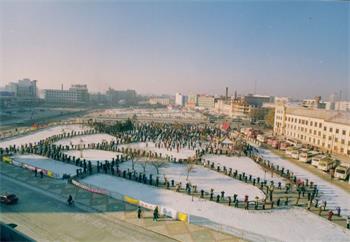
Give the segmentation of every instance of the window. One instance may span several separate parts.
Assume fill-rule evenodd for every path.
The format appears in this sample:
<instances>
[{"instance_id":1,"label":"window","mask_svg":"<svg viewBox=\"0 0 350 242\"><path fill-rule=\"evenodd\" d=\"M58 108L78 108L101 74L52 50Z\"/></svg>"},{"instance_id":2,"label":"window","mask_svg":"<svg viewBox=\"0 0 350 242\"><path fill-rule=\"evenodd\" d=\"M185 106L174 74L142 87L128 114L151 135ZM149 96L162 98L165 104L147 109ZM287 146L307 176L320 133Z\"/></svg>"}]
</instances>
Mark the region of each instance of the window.
<instances>
[{"instance_id":1,"label":"window","mask_svg":"<svg viewBox=\"0 0 350 242\"><path fill-rule=\"evenodd\" d=\"M318 136L321 136L321 131L318 131Z\"/></svg>"},{"instance_id":2,"label":"window","mask_svg":"<svg viewBox=\"0 0 350 242\"><path fill-rule=\"evenodd\" d=\"M343 139L341 139L341 144L345 144L345 140Z\"/></svg>"},{"instance_id":3,"label":"window","mask_svg":"<svg viewBox=\"0 0 350 242\"><path fill-rule=\"evenodd\" d=\"M335 138L335 142L338 142L338 138Z\"/></svg>"},{"instance_id":4,"label":"window","mask_svg":"<svg viewBox=\"0 0 350 242\"><path fill-rule=\"evenodd\" d=\"M304 122L307 124L305 125L308 125L308 121Z\"/></svg>"},{"instance_id":5,"label":"window","mask_svg":"<svg viewBox=\"0 0 350 242\"><path fill-rule=\"evenodd\" d=\"M329 128L329 132L333 132L333 128Z\"/></svg>"},{"instance_id":6,"label":"window","mask_svg":"<svg viewBox=\"0 0 350 242\"><path fill-rule=\"evenodd\" d=\"M312 120L311 122L310 120L310 126L314 125L313 124Z\"/></svg>"},{"instance_id":7,"label":"window","mask_svg":"<svg viewBox=\"0 0 350 242\"><path fill-rule=\"evenodd\" d=\"M327 127L325 125L324 127L324 131L327 131Z\"/></svg>"},{"instance_id":8,"label":"window","mask_svg":"<svg viewBox=\"0 0 350 242\"><path fill-rule=\"evenodd\" d=\"M340 133L339 132L339 129L336 129L336 134Z\"/></svg>"},{"instance_id":9,"label":"window","mask_svg":"<svg viewBox=\"0 0 350 242\"><path fill-rule=\"evenodd\" d=\"M342 135L346 135L346 130L342 130Z\"/></svg>"},{"instance_id":10,"label":"window","mask_svg":"<svg viewBox=\"0 0 350 242\"><path fill-rule=\"evenodd\" d=\"M326 139L326 135L322 135L324 136L321 138Z\"/></svg>"},{"instance_id":11,"label":"window","mask_svg":"<svg viewBox=\"0 0 350 242\"><path fill-rule=\"evenodd\" d=\"M315 122L314 126L317 127L317 122Z\"/></svg>"}]
</instances>

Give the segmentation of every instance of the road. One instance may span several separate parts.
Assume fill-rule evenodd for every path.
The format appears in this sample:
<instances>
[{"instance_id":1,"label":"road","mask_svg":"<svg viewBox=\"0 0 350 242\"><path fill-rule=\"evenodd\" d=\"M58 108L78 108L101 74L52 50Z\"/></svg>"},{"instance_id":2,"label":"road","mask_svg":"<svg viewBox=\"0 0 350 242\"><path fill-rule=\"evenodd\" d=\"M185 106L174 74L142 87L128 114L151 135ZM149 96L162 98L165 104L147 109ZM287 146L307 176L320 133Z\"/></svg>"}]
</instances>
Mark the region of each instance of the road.
<instances>
[{"instance_id":1,"label":"road","mask_svg":"<svg viewBox=\"0 0 350 242\"><path fill-rule=\"evenodd\" d=\"M17 194L19 198L19 203L15 205L7 205L1 204L1 221L8 223L14 223L18 225L17 229L34 239L38 241L175 241L166 237L139 227L126 224L122 224L105 218L99 214L94 212L87 212L75 207L70 207L63 202L39 189L30 186L7 176L0 175L0 193L11 192Z\"/></svg>"}]
</instances>

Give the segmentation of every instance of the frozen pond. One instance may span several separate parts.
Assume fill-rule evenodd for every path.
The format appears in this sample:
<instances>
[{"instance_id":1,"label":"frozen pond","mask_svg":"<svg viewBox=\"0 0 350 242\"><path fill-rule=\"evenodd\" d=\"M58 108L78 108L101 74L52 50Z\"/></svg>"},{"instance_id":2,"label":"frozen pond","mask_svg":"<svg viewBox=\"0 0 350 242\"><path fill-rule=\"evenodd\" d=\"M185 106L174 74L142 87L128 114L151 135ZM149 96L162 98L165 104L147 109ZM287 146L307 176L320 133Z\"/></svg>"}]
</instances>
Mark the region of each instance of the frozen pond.
<instances>
[{"instance_id":1,"label":"frozen pond","mask_svg":"<svg viewBox=\"0 0 350 242\"><path fill-rule=\"evenodd\" d=\"M97 143L114 141L116 140L115 137L112 136L108 134L94 134L90 135L76 136L75 137L63 139L56 142L54 143L57 145L64 145L62 146L70 145L74 145L85 144L85 145L93 143Z\"/></svg>"},{"instance_id":2,"label":"frozen pond","mask_svg":"<svg viewBox=\"0 0 350 242\"><path fill-rule=\"evenodd\" d=\"M76 174L76 169L81 168L74 165L68 164L63 162L50 159L49 158L33 154L29 154L27 155L15 155L13 158L14 161L29 165L35 167L46 170L51 171L61 177L65 174L71 175L72 176Z\"/></svg>"},{"instance_id":3,"label":"frozen pond","mask_svg":"<svg viewBox=\"0 0 350 242\"><path fill-rule=\"evenodd\" d=\"M131 181L121 178L102 174L98 174L83 179L83 182L103 189L132 197L148 203L163 206L200 217L203 224L210 226L212 221L213 222L244 231L248 231L282 241L349 241L350 236L350 232L345 229L302 209L290 209L267 211L259 211L239 209L197 198L192 199L192 197L187 195ZM226 228L219 226L226 231L229 232ZM272 241L268 237L266 241Z\"/></svg>"},{"instance_id":4,"label":"frozen pond","mask_svg":"<svg viewBox=\"0 0 350 242\"><path fill-rule=\"evenodd\" d=\"M128 147L128 148L144 150L160 153L162 153L163 158L164 157L167 155L171 157L171 156L178 159L186 159L195 155L195 151L194 150L186 149L180 149L178 153L176 149L168 150L165 148L159 148L155 147L155 143L151 142L139 142L137 143L133 143L117 146L120 147Z\"/></svg>"},{"instance_id":5,"label":"frozen pond","mask_svg":"<svg viewBox=\"0 0 350 242\"><path fill-rule=\"evenodd\" d=\"M83 159L90 160L93 165L97 165L97 161L103 162L106 160L111 161L112 159L117 157L118 154L119 156L123 155L123 153L108 151L92 149L87 149L82 151L83 157L80 159ZM62 152L68 155L73 157L74 155L76 158L80 158L80 151L78 150L70 150Z\"/></svg>"},{"instance_id":6,"label":"frozen pond","mask_svg":"<svg viewBox=\"0 0 350 242\"><path fill-rule=\"evenodd\" d=\"M327 206L334 209L338 206L340 206L343 212L341 213L344 215L350 215L350 192L347 192L340 188L324 180L310 172L294 164L287 160L283 159L277 155L273 154L271 151L263 149L259 149L260 154L267 160L271 161L272 163L277 164L290 170L295 173L296 176L301 178L308 179L313 182L317 184L320 191L321 200L322 199L327 201Z\"/></svg>"},{"instance_id":7,"label":"frozen pond","mask_svg":"<svg viewBox=\"0 0 350 242\"><path fill-rule=\"evenodd\" d=\"M52 136L65 133L69 133L73 131L77 132L91 129L90 127L79 125L62 125L58 126L52 127L38 131L36 131L27 135L17 137L9 138L0 142L0 147L4 148L9 146L12 145L20 146L25 144L37 142Z\"/></svg>"},{"instance_id":8,"label":"frozen pond","mask_svg":"<svg viewBox=\"0 0 350 242\"><path fill-rule=\"evenodd\" d=\"M209 193L211 188L214 189L214 194L219 194L223 191L225 191L225 196L232 196L237 193L238 199L243 200L245 195L249 195L249 200L253 201L257 195L261 200L265 197L264 193L256 187L237 180L229 177L220 173L208 169L201 166L194 166L194 169L190 173L188 181L186 181L187 176L186 165L182 164L172 163L167 163L166 167L161 167L159 173L160 180L164 180L164 176L168 179L169 183L172 179L176 182L181 182L183 187L184 187L187 182L189 182L193 185L197 185L197 191L203 190ZM154 179L157 173L155 168L151 165L146 165L146 174L153 174ZM132 161L128 161L121 164L120 167L122 169L128 169L132 170ZM135 170L139 172L143 172L143 167L135 161Z\"/></svg>"},{"instance_id":9,"label":"frozen pond","mask_svg":"<svg viewBox=\"0 0 350 242\"><path fill-rule=\"evenodd\" d=\"M232 168L232 172L236 170L240 173L244 172L248 175L252 175L254 177L259 177L264 180L273 181L274 181L275 185L279 182L283 184L285 183L283 178L266 170L251 159L248 157L234 157L236 156L231 157L223 155L206 155L202 157L203 159L208 160L215 163L215 165L220 165L221 167L226 166L227 169Z\"/></svg>"}]
</instances>

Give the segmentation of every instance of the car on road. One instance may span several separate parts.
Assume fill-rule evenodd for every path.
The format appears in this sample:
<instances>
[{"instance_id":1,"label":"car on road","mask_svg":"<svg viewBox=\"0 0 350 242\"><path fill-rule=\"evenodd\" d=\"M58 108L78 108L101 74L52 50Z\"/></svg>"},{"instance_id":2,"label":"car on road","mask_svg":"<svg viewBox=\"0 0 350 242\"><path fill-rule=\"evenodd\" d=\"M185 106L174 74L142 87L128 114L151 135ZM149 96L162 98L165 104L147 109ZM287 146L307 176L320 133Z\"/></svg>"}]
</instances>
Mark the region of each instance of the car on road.
<instances>
[{"instance_id":1,"label":"car on road","mask_svg":"<svg viewBox=\"0 0 350 242\"><path fill-rule=\"evenodd\" d=\"M18 202L18 197L14 194L3 194L5 195L1 195L0 198L0 202L6 204L14 204Z\"/></svg>"}]
</instances>

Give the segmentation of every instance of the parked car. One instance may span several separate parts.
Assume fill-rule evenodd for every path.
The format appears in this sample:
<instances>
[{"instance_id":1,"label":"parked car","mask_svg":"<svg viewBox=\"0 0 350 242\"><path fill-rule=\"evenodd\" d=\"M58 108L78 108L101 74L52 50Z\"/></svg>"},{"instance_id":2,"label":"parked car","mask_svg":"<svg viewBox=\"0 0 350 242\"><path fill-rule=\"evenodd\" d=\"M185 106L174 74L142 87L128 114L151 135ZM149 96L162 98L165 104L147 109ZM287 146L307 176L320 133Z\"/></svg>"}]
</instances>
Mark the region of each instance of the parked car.
<instances>
[{"instance_id":1,"label":"parked car","mask_svg":"<svg viewBox=\"0 0 350 242\"><path fill-rule=\"evenodd\" d=\"M302 152L301 152L299 156L299 161L301 161L305 163L309 163L311 162L313 157L317 156L320 153L316 151L310 151L304 152L306 151Z\"/></svg>"},{"instance_id":2,"label":"parked car","mask_svg":"<svg viewBox=\"0 0 350 242\"><path fill-rule=\"evenodd\" d=\"M346 180L349 177L350 173L350 167L345 165L341 165L337 166L334 173L334 177L342 180Z\"/></svg>"},{"instance_id":3,"label":"parked car","mask_svg":"<svg viewBox=\"0 0 350 242\"><path fill-rule=\"evenodd\" d=\"M5 195L1 195L0 198L0 202L6 204L14 204L18 202L18 197L14 194L3 194Z\"/></svg>"}]
</instances>

